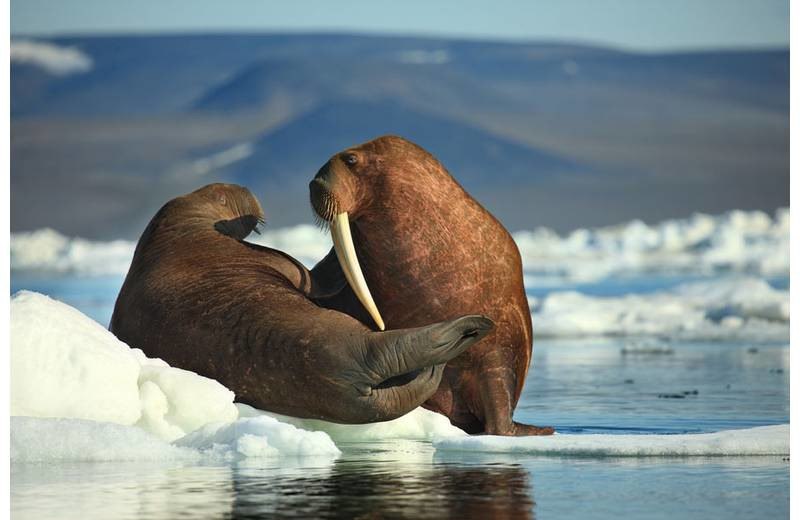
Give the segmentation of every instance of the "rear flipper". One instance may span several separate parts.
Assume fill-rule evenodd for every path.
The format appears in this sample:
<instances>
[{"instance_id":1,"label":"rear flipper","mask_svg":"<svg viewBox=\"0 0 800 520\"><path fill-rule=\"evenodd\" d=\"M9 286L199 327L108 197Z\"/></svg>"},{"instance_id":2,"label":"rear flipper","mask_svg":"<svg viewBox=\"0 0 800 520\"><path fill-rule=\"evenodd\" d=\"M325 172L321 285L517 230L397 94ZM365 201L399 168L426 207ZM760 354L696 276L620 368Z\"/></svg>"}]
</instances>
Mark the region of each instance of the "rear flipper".
<instances>
[{"instance_id":1,"label":"rear flipper","mask_svg":"<svg viewBox=\"0 0 800 520\"><path fill-rule=\"evenodd\" d=\"M476 314L424 327L369 333L360 353L363 370L347 371L352 376L357 376L350 383L362 396L366 409L360 416L348 422L369 422L390 420L400 416L423 404L438 388L445 364L485 336L493 328L493 322L488 318Z\"/></svg>"},{"instance_id":2,"label":"rear flipper","mask_svg":"<svg viewBox=\"0 0 800 520\"><path fill-rule=\"evenodd\" d=\"M483 433L489 435L517 436L540 435L552 435L555 430L551 427L541 427L514 422L512 418L515 405L513 401L515 382L513 370L504 366L484 371L480 386L480 405L483 410L475 410L484 417Z\"/></svg>"},{"instance_id":3,"label":"rear flipper","mask_svg":"<svg viewBox=\"0 0 800 520\"><path fill-rule=\"evenodd\" d=\"M460 354L470 346L484 337L494 326L492 320L484 316L471 315L423 327L371 333L367 346L366 359L367 365L382 377L390 377L420 369L444 364Z\"/></svg>"},{"instance_id":4,"label":"rear flipper","mask_svg":"<svg viewBox=\"0 0 800 520\"><path fill-rule=\"evenodd\" d=\"M337 258L334 249L331 249L328 254L313 267L310 272L312 281L309 297L313 299L325 299L332 298L343 290L348 286L346 278ZM353 294L352 298L356 298Z\"/></svg>"},{"instance_id":5,"label":"rear flipper","mask_svg":"<svg viewBox=\"0 0 800 520\"><path fill-rule=\"evenodd\" d=\"M508 435L517 436L527 436L531 435L544 436L551 435L556 432L553 427L541 427L514 422L512 424L512 432Z\"/></svg>"}]
</instances>

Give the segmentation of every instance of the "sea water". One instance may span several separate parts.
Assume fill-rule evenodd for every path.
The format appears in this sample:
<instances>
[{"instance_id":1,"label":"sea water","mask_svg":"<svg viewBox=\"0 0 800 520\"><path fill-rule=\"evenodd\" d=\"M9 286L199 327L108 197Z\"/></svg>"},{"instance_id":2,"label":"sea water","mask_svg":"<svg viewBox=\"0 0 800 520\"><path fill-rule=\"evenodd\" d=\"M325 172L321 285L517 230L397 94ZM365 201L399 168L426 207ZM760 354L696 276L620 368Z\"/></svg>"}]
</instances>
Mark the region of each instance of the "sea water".
<instances>
[{"instance_id":1,"label":"sea water","mask_svg":"<svg viewBox=\"0 0 800 520\"><path fill-rule=\"evenodd\" d=\"M11 510L13 518L242 518L275 515L291 517L473 517L546 518L565 517L615 518L624 515L634 518L721 518L756 515L763 518L788 517L789 493L789 461L783 456L656 458L581 457L436 451L429 441L337 442L342 454L337 459L292 457L225 463L196 462L14 463L11 472ZM521 422L553 426L561 433L677 434L709 432L789 422L789 347L786 341L686 341L660 337L536 338L532 366L514 418ZM52 295L107 325L121 277L95 278L57 277L14 278L12 291L24 287ZM607 294L648 293L686 280L639 279L625 284L618 280L583 288L586 293ZM548 292L538 291L532 297L545 297ZM774 286L786 285L786 279L773 282Z\"/></svg>"}]
</instances>

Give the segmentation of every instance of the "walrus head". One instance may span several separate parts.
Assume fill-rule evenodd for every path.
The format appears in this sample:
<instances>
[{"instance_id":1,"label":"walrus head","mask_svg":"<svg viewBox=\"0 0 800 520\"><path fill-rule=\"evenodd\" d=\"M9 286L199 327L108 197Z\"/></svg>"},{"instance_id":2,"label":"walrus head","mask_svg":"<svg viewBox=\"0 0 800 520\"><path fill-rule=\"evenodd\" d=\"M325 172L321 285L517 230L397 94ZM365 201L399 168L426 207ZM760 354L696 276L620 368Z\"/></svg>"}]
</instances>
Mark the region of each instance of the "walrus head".
<instances>
[{"instance_id":1,"label":"walrus head","mask_svg":"<svg viewBox=\"0 0 800 520\"><path fill-rule=\"evenodd\" d=\"M369 214L387 214L381 211L371 211L378 206L390 204L403 204L404 199L412 199L421 196L420 190L428 191L424 195L427 199L438 193L447 194L447 189L436 189L437 185L452 187L457 185L448 174L437 175L445 170L433 156L417 145L403 138L395 136L383 136L355 147L349 148L332 156L320 169L309 185L311 204L318 218L330 226L335 251L343 272L354 293L376 323L380 330L384 330L384 323L364 278L356 253L350 229L351 223L356 223Z\"/></svg>"},{"instance_id":2,"label":"walrus head","mask_svg":"<svg viewBox=\"0 0 800 520\"><path fill-rule=\"evenodd\" d=\"M176 226L182 229L186 229L187 224L195 224L200 227L210 229L209 224L218 232L241 241L254 231L258 233L258 226L265 222L264 213L258 201L247 188L234 184L214 183L205 186L185 195L175 198L162 207L151 222L150 227L154 226L167 227ZM148 228L143 236L149 235L152 230Z\"/></svg>"}]
</instances>

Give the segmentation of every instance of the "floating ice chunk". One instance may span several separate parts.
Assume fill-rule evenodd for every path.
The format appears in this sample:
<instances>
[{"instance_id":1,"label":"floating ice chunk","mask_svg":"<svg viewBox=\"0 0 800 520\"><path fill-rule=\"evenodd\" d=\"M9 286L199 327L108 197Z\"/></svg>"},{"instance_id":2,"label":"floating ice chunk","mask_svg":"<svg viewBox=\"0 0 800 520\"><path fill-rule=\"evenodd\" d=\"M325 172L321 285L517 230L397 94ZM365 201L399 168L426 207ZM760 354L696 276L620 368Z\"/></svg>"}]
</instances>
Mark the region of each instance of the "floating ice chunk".
<instances>
[{"instance_id":1,"label":"floating ice chunk","mask_svg":"<svg viewBox=\"0 0 800 520\"><path fill-rule=\"evenodd\" d=\"M165 461L169 460L210 461L230 461L291 456L306 456L335 458L340 452L331 439L325 433L304 431L269 417L243 419L230 423L215 423L207 425L174 443L169 443L137 427L78 419L56 418L11 417L11 462L100 461Z\"/></svg>"},{"instance_id":2,"label":"floating ice chunk","mask_svg":"<svg viewBox=\"0 0 800 520\"><path fill-rule=\"evenodd\" d=\"M783 208L776 212L774 219L759 211L734 211L718 216L698 214L686 219L668 220L652 226L637 220L616 226L593 229L578 229L563 237L546 228L516 232L513 236L520 250L527 278L535 285L571 282L591 282L615 275L639 273L713 274L720 272L737 272L765 276L787 276L789 272L789 209Z\"/></svg>"},{"instance_id":3,"label":"floating ice chunk","mask_svg":"<svg viewBox=\"0 0 800 520\"><path fill-rule=\"evenodd\" d=\"M733 278L703 282L688 283L667 291L649 294L633 294L616 297L596 297L572 291L552 292L542 299L533 301L533 319L537 335L567 337L613 335L658 335L684 339L727 339L735 337L741 339L785 340L789 333L789 291L775 289L762 280L751 278Z\"/></svg>"},{"instance_id":4,"label":"floating ice chunk","mask_svg":"<svg viewBox=\"0 0 800 520\"><path fill-rule=\"evenodd\" d=\"M251 457L270 457L292 455L314 456L327 455L334 456L341 453L328 435L321 431L307 431L267 416L259 416L241 419L232 423L216 423L208 424L201 428L178 440L175 445L192 448L225 460L234 460Z\"/></svg>"},{"instance_id":5,"label":"floating ice chunk","mask_svg":"<svg viewBox=\"0 0 800 520\"><path fill-rule=\"evenodd\" d=\"M751 278L733 279L691 283L679 286L675 291L676 295L690 300L705 308L708 315L715 316L735 316L743 318L758 318L766 320L781 322L788 322L790 313L788 291L776 290L762 280Z\"/></svg>"},{"instance_id":6,"label":"floating ice chunk","mask_svg":"<svg viewBox=\"0 0 800 520\"><path fill-rule=\"evenodd\" d=\"M201 458L199 452L186 448L174 446L139 428L106 422L99 422L79 419L57 418L12 417L10 423L10 457L12 462L101 461L193 460Z\"/></svg>"},{"instance_id":7,"label":"floating ice chunk","mask_svg":"<svg viewBox=\"0 0 800 520\"><path fill-rule=\"evenodd\" d=\"M265 415L304 429L325 432L336 441L352 442L357 441L372 441L396 439L417 440L430 440L434 438L440 438L467 435L462 430L452 425L447 417L420 407L413 410L407 414L391 421L355 425L341 424L318 420L289 417L262 411L241 403L236 403L241 417L255 417Z\"/></svg>"},{"instance_id":8,"label":"floating ice chunk","mask_svg":"<svg viewBox=\"0 0 800 520\"><path fill-rule=\"evenodd\" d=\"M104 242L91 241L80 238L69 238L49 228L46 228L31 232L13 233L10 243L12 270L87 275L123 274L129 269L135 248L135 242L123 240Z\"/></svg>"},{"instance_id":9,"label":"floating ice chunk","mask_svg":"<svg viewBox=\"0 0 800 520\"><path fill-rule=\"evenodd\" d=\"M440 451L459 451L505 453L521 453L558 456L611 457L646 457L659 456L663 457L708 456L789 455L789 424L747 429L721 431L716 433L669 435L618 435L598 434L584 435L566 434L538 437L471 436L434 440L434 447Z\"/></svg>"},{"instance_id":10,"label":"floating ice chunk","mask_svg":"<svg viewBox=\"0 0 800 520\"><path fill-rule=\"evenodd\" d=\"M540 286L568 282L589 282L620 274L652 273L707 274L734 272L763 276L789 276L789 209L777 210L773 218L760 211L733 211L717 216L697 214L689 218L669 220L651 226L637 220L616 226L591 229L577 229L563 237L546 228L515 232L513 236L520 250L528 286ZM125 274L136 246L133 241L94 242L79 238L68 238L50 229L11 234L11 269L88 275L109 274ZM326 255L331 247L330 238L310 224L292 227L272 230L248 238L253 242L285 251L310 267Z\"/></svg>"}]
</instances>

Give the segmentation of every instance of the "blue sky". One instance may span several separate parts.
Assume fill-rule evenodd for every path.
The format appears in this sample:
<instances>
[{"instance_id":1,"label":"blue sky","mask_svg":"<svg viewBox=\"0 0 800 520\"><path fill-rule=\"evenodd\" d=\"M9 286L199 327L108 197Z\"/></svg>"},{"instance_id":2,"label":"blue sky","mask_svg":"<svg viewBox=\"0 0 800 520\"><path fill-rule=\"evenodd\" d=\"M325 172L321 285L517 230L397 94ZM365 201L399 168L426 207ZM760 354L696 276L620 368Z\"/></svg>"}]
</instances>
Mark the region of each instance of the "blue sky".
<instances>
[{"instance_id":1,"label":"blue sky","mask_svg":"<svg viewBox=\"0 0 800 520\"><path fill-rule=\"evenodd\" d=\"M443 1L405 0L401 2L380 0L339 2L319 0L278 1L269 0L11 0L11 34L184 32L189 31L326 31L386 33L520 40L558 40L597 43L638 50L665 50L764 46L789 46L789 0L551 0L543 1L477 0Z\"/></svg>"}]
</instances>

